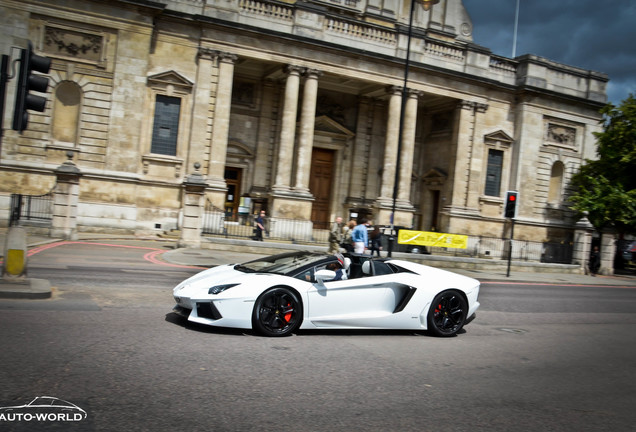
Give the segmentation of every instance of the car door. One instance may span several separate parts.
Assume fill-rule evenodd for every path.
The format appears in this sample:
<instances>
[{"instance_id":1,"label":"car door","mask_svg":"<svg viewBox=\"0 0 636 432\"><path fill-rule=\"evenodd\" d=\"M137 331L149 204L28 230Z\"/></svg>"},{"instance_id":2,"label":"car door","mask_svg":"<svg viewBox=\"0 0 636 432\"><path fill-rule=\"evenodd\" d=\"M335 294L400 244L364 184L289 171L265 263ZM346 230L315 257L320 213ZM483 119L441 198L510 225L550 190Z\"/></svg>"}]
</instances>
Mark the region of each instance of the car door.
<instances>
[{"instance_id":1,"label":"car door","mask_svg":"<svg viewBox=\"0 0 636 432\"><path fill-rule=\"evenodd\" d=\"M384 316L390 313L387 300L388 294L388 289L383 283L374 282L372 277L360 279L327 282L323 284L315 283L308 292L308 317L316 326L351 325L357 319Z\"/></svg>"},{"instance_id":2,"label":"car door","mask_svg":"<svg viewBox=\"0 0 636 432\"><path fill-rule=\"evenodd\" d=\"M391 314L395 306L389 295L389 287L392 283L390 275L376 276L367 275L355 278L339 281L330 281L322 283L313 283L307 293L308 297L308 318L317 326L341 326L345 327L368 326L368 320L383 317Z\"/></svg>"}]
</instances>

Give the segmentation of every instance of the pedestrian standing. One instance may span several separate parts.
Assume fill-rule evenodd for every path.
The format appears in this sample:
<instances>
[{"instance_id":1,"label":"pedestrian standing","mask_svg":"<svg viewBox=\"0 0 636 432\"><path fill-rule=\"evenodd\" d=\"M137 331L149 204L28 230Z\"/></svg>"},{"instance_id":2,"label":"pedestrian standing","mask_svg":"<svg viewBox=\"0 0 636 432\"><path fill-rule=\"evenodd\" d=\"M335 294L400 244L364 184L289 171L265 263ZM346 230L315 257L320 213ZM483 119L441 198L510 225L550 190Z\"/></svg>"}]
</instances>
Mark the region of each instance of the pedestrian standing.
<instances>
[{"instance_id":1,"label":"pedestrian standing","mask_svg":"<svg viewBox=\"0 0 636 432\"><path fill-rule=\"evenodd\" d=\"M357 224L355 220L350 220L344 228L343 241L341 245L346 251L351 253L354 249L353 247L352 234L353 230Z\"/></svg>"},{"instance_id":2,"label":"pedestrian standing","mask_svg":"<svg viewBox=\"0 0 636 432\"><path fill-rule=\"evenodd\" d=\"M368 247L368 222L365 218L361 218L358 222L358 225L356 225L352 232L352 239L354 246L354 252L356 253L363 254Z\"/></svg>"},{"instance_id":3,"label":"pedestrian standing","mask_svg":"<svg viewBox=\"0 0 636 432\"><path fill-rule=\"evenodd\" d=\"M371 256L373 256L375 251L378 257L382 256L380 252L382 249L381 241L382 239L382 233L379 226L376 225L369 235L370 241L370 246Z\"/></svg>"},{"instance_id":4,"label":"pedestrian standing","mask_svg":"<svg viewBox=\"0 0 636 432\"><path fill-rule=\"evenodd\" d=\"M343 230L344 226L343 222L342 217L337 217L332 225L329 235L329 254L336 254L340 252L341 243L343 242Z\"/></svg>"},{"instance_id":5,"label":"pedestrian standing","mask_svg":"<svg viewBox=\"0 0 636 432\"><path fill-rule=\"evenodd\" d=\"M592 276L596 275L598 272L600 268L600 255L599 248L598 246L594 246L592 251L590 255L589 264L589 269Z\"/></svg>"},{"instance_id":6,"label":"pedestrian standing","mask_svg":"<svg viewBox=\"0 0 636 432\"><path fill-rule=\"evenodd\" d=\"M266 212L265 210L261 210L258 217L257 217L255 221L255 225L256 235L255 240L259 241L263 241L263 232L266 231L265 224L267 223L265 222L266 216Z\"/></svg>"}]
</instances>

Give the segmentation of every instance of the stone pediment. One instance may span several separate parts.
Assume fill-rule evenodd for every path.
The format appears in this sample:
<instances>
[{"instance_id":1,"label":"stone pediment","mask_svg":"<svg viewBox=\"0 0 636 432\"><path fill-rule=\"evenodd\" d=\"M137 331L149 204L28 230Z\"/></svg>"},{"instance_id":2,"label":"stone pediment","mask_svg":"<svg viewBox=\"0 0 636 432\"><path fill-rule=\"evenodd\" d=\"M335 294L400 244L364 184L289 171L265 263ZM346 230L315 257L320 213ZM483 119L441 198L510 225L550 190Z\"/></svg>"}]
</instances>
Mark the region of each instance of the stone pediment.
<instances>
[{"instance_id":1,"label":"stone pediment","mask_svg":"<svg viewBox=\"0 0 636 432\"><path fill-rule=\"evenodd\" d=\"M248 158L253 158L254 155L251 149L247 146L243 144L236 141L230 141L227 147L227 151L228 155L232 154L231 155L239 157Z\"/></svg>"},{"instance_id":2,"label":"stone pediment","mask_svg":"<svg viewBox=\"0 0 636 432\"><path fill-rule=\"evenodd\" d=\"M314 128L315 132L322 132L327 134L332 135L344 136L348 138L355 136L353 132L327 116L323 115L323 116L316 117L315 122Z\"/></svg>"},{"instance_id":3,"label":"stone pediment","mask_svg":"<svg viewBox=\"0 0 636 432\"><path fill-rule=\"evenodd\" d=\"M154 87L163 87L172 86L179 89L184 90L190 91L194 85L192 81L188 80L186 77L173 70L171 70L148 76L147 80L148 84Z\"/></svg>"},{"instance_id":4,"label":"stone pediment","mask_svg":"<svg viewBox=\"0 0 636 432\"><path fill-rule=\"evenodd\" d=\"M501 130L488 134L484 135L484 142L493 144L497 143L502 145L509 146L514 142L514 139L507 134Z\"/></svg>"},{"instance_id":5,"label":"stone pediment","mask_svg":"<svg viewBox=\"0 0 636 432\"><path fill-rule=\"evenodd\" d=\"M443 185L445 182L448 176L442 169L433 168L426 173L422 176L422 180L425 184L430 185Z\"/></svg>"}]
</instances>

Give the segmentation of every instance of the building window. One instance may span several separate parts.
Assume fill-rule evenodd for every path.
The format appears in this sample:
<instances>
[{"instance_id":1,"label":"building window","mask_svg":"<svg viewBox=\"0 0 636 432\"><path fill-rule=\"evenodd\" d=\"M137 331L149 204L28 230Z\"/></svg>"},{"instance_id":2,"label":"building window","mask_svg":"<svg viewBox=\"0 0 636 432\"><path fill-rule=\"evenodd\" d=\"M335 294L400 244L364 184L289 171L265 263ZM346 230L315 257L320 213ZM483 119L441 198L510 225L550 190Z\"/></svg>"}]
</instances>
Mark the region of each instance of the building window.
<instances>
[{"instance_id":1,"label":"building window","mask_svg":"<svg viewBox=\"0 0 636 432\"><path fill-rule=\"evenodd\" d=\"M558 161L553 164L551 171L548 199L548 203L557 203L561 201L561 192L563 184L563 180L565 168L563 162Z\"/></svg>"},{"instance_id":2,"label":"building window","mask_svg":"<svg viewBox=\"0 0 636 432\"><path fill-rule=\"evenodd\" d=\"M156 95L156 101L152 139L151 150L152 153L172 156L176 156L177 152L177 142L181 100L180 98L172 97L161 95Z\"/></svg>"},{"instance_id":3,"label":"building window","mask_svg":"<svg viewBox=\"0 0 636 432\"><path fill-rule=\"evenodd\" d=\"M501 177L503 164L503 151L500 150L490 149L488 153L488 163L486 175L485 195L492 196L500 196Z\"/></svg>"},{"instance_id":4,"label":"building window","mask_svg":"<svg viewBox=\"0 0 636 432\"><path fill-rule=\"evenodd\" d=\"M255 107L256 92L256 88L254 83L235 80L233 84L232 95L232 104L241 105L251 107Z\"/></svg>"}]
</instances>

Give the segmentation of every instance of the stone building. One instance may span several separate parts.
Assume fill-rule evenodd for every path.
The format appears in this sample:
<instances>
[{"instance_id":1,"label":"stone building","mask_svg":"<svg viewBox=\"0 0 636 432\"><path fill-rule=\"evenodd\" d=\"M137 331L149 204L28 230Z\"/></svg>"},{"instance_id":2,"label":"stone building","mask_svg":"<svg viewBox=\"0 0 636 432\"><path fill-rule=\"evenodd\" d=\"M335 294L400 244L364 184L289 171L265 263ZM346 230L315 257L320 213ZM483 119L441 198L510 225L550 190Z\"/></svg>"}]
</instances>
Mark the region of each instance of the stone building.
<instances>
[{"instance_id":1,"label":"stone building","mask_svg":"<svg viewBox=\"0 0 636 432\"><path fill-rule=\"evenodd\" d=\"M0 0L0 47L14 57L31 40L37 53L52 58L49 101L44 113L31 113L28 128L21 134L6 128L0 150L0 221L7 220L10 193L36 194L49 192L55 185L55 171L71 152L80 174L77 229L141 231L178 228L183 214L183 183L198 162L208 204L225 212L228 220L238 217L239 207L249 197L251 214L264 207L272 217L302 220L319 227L338 216L370 215L376 223L388 224L395 204L395 224L425 230L497 237L505 235L504 198L507 190L519 190L520 201L515 237L539 241L571 241L575 222L567 206L568 182L585 158L595 158L595 131L600 131L598 110L606 103L606 75L527 54L513 59L497 56L472 41L472 24L461 0L417 0L413 8L407 87L403 92L409 35L409 0ZM14 82L9 82L4 125L11 125Z\"/></svg>"}]
</instances>

